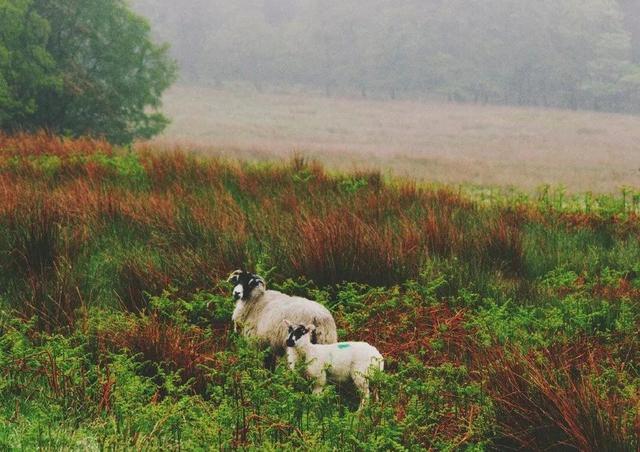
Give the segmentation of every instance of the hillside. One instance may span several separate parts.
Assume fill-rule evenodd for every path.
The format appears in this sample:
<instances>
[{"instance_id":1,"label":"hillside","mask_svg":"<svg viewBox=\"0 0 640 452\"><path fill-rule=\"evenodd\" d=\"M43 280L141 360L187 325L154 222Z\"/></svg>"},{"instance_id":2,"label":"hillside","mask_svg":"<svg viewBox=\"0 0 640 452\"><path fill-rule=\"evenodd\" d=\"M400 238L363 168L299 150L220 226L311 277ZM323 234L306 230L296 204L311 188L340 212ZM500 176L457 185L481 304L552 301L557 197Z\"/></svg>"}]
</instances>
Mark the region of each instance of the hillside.
<instances>
[{"instance_id":1,"label":"hillside","mask_svg":"<svg viewBox=\"0 0 640 452\"><path fill-rule=\"evenodd\" d=\"M384 177L373 171L335 173L299 157L283 163L236 162L191 154L113 148L100 141L0 136L0 449L107 449L184 450L219 448L390 450L395 449L477 450L514 448L635 451L640 445L640 259L638 195L568 198L557 192L531 199L517 193L508 198L481 199L474 193ZM271 287L316 299L333 311L341 339L363 339L377 346L387 359L386 372L372 381L381 398L358 413L352 387L330 387L321 396L311 396L309 383L280 363L274 373L263 368L263 355L230 330L232 303L225 277L238 266L257 270Z\"/></svg>"},{"instance_id":2,"label":"hillside","mask_svg":"<svg viewBox=\"0 0 640 452\"><path fill-rule=\"evenodd\" d=\"M274 159L288 157L297 152L321 161L330 167L345 170L373 168L424 181L491 186L512 186L531 191L543 184L564 185L572 192L617 193L622 186L638 186L640 173L640 117L600 113L559 110L365 99L344 97L329 98L304 92L266 92L261 94L245 87L222 90L207 88L179 86L170 90L165 97L165 110L174 121L166 132L153 143L167 147L182 145L198 149L210 155L226 155L250 159Z\"/></svg>"}]
</instances>

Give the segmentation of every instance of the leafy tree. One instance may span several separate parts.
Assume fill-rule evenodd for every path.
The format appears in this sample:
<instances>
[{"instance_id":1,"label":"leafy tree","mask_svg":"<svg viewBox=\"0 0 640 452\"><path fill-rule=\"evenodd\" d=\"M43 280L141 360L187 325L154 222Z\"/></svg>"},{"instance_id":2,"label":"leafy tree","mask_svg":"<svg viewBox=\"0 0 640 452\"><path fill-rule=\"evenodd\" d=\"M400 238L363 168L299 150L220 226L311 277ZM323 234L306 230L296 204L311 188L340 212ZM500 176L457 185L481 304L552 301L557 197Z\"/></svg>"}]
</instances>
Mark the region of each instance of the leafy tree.
<instances>
[{"instance_id":1,"label":"leafy tree","mask_svg":"<svg viewBox=\"0 0 640 452\"><path fill-rule=\"evenodd\" d=\"M169 121L158 111L162 94L175 79L176 65L167 57L167 46L157 46L150 40L150 28L145 20L131 12L123 0L0 0L10 10L24 11L26 22L15 15L7 20L14 27L39 19L40 23L24 30L7 33L2 37L2 45L14 47L10 67L14 71L20 60L27 68L20 73L30 72L28 68L35 66L41 71L32 72L32 85L38 87L25 95L20 77L10 76L7 83L21 112L9 113L1 124L3 129L45 129L57 134L101 136L117 144L128 143L137 138L148 138L161 131ZM40 47L36 47L20 37L31 30Z\"/></svg>"},{"instance_id":2,"label":"leafy tree","mask_svg":"<svg viewBox=\"0 0 640 452\"><path fill-rule=\"evenodd\" d=\"M37 102L38 95L43 91L49 89L55 89L60 86L60 78L53 74L54 62L45 47L49 33L48 23L33 9L32 0L0 0L0 127L14 127L20 124L27 118L34 114L38 107Z\"/></svg>"}]
</instances>

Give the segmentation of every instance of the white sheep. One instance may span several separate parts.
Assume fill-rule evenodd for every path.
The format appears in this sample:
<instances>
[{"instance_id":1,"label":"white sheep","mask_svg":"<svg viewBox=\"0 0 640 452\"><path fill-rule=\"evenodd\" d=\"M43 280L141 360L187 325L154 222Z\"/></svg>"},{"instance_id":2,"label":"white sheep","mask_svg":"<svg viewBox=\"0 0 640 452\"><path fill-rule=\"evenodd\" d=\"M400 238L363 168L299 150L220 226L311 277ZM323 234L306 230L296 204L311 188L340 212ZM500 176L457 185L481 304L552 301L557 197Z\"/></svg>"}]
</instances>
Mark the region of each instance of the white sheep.
<instances>
[{"instance_id":1,"label":"white sheep","mask_svg":"<svg viewBox=\"0 0 640 452\"><path fill-rule=\"evenodd\" d=\"M369 378L374 370L384 370L384 358L376 348L365 342L342 342L331 344L312 344L311 337L316 328L314 324L293 324L285 318L284 323L287 327L288 336L286 341L287 351L287 358L290 368L294 369L299 360L303 360L305 364L305 371L307 376L314 379L313 393L318 393L322 391L327 381L344 382L351 379L361 394L360 409L369 398Z\"/></svg>"},{"instance_id":2,"label":"white sheep","mask_svg":"<svg viewBox=\"0 0 640 452\"><path fill-rule=\"evenodd\" d=\"M266 285L262 277L242 270L235 270L228 279L234 284L233 295L236 304L232 317L235 331L239 328L244 336L255 339L262 346L270 346L272 351L276 355L284 355L284 345L287 335L286 329L282 327L282 321L286 319L305 324L313 323L316 327L313 342L328 344L337 342L337 335L335 322L329 310L317 302L300 297L293 297L274 290L266 290Z\"/></svg>"}]
</instances>

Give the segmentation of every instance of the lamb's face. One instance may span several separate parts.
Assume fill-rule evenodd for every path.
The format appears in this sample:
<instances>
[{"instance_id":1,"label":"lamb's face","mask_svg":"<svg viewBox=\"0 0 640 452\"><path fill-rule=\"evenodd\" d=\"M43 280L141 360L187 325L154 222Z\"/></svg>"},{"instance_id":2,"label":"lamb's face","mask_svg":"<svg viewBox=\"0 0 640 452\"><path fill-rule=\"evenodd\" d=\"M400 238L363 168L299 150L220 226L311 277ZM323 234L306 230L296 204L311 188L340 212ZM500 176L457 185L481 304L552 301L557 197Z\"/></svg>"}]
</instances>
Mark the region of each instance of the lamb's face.
<instances>
[{"instance_id":1,"label":"lamb's face","mask_svg":"<svg viewBox=\"0 0 640 452\"><path fill-rule=\"evenodd\" d=\"M285 320L288 330L288 335L285 343L287 347L294 347L311 342L311 334L315 329L315 325L295 325Z\"/></svg>"},{"instance_id":2,"label":"lamb's face","mask_svg":"<svg viewBox=\"0 0 640 452\"><path fill-rule=\"evenodd\" d=\"M257 297L263 294L265 290L265 282L260 276L241 270L237 270L232 273L228 280L230 282L235 285L233 292L234 301L240 300L247 301Z\"/></svg>"}]
</instances>

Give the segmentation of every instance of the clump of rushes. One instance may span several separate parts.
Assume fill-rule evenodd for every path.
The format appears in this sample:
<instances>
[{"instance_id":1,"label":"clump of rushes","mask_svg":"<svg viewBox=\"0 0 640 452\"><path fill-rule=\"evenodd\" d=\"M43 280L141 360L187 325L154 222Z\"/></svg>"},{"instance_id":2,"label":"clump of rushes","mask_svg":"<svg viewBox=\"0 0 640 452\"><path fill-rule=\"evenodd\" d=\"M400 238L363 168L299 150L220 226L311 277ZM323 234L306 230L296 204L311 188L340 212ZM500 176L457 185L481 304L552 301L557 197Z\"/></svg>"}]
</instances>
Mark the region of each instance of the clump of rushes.
<instances>
[{"instance_id":1,"label":"clump of rushes","mask_svg":"<svg viewBox=\"0 0 640 452\"><path fill-rule=\"evenodd\" d=\"M630 377L628 363L617 361L605 347L583 340L573 344L561 345L524 354L516 349L496 349L485 356L489 370L489 380L486 388L495 402L500 437L497 442L501 447L540 450L547 450L560 447L572 450L593 451L634 451L640 444L640 391L629 393L622 383Z\"/></svg>"},{"instance_id":2,"label":"clump of rushes","mask_svg":"<svg viewBox=\"0 0 640 452\"><path fill-rule=\"evenodd\" d=\"M30 157L45 156L69 157L72 156L86 156L98 153L110 155L113 151L113 147L104 141L89 138L69 139L52 136L43 132L36 134L23 134L8 135L0 132L0 147L3 156L13 157L18 156Z\"/></svg>"},{"instance_id":3,"label":"clump of rushes","mask_svg":"<svg viewBox=\"0 0 640 452\"><path fill-rule=\"evenodd\" d=\"M98 332L98 341L111 350L126 350L135 355L145 366L142 371L145 376L158 378L157 365L162 366L167 373L178 372L182 384L187 384L194 393L204 394L209 381L211 369L219 365L219 360L215 355L230 345L227 339L230 329L226 326L220 326L212 333L196 326L185 327L166 319L162 319L156 312L140 319L132 321L123 328L109 328ZM157 382L159 388L163 388L163 382ZM158 396L164 395L158 392Z\"/></svg>"}]
</instances>

